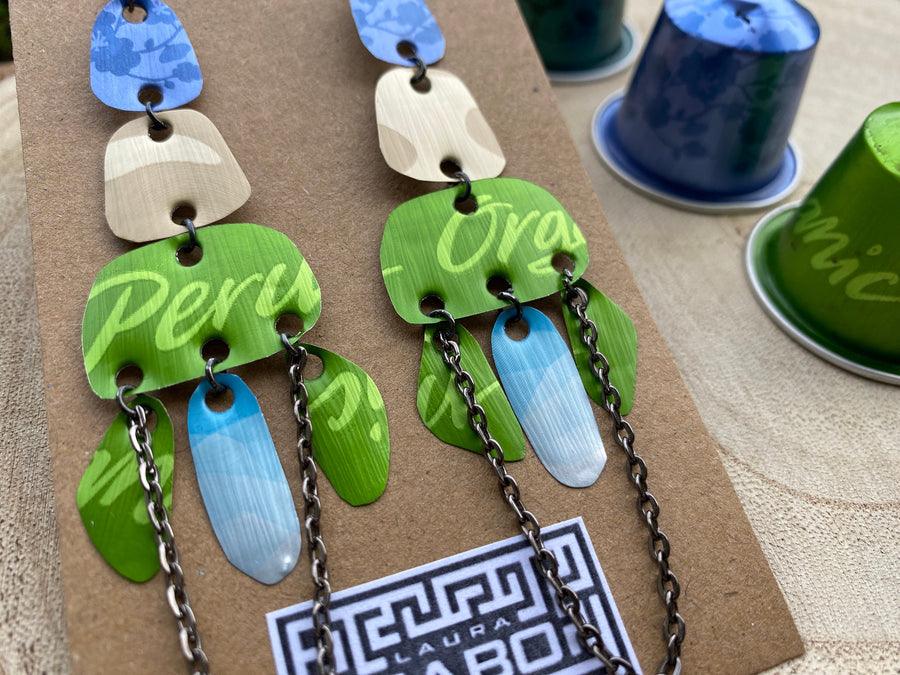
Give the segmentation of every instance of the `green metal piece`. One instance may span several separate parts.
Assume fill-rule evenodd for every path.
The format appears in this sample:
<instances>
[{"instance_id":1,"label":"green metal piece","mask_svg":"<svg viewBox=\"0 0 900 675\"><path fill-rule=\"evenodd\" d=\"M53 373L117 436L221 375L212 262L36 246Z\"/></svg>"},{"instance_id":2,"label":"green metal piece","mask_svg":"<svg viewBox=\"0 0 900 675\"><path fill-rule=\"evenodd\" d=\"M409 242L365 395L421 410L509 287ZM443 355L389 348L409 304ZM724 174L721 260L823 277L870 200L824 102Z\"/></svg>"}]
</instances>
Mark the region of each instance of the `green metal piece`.
<instances>
[{"instance_id":1,"label":"green metal piece","mask_svg":"<svg viewBox=\"0 0 900 675\"><path fill-rule=\"evenodd\" d=\"M553 71L581 71L604 65L619 51L623 38L622 22L624 11L624 0L595 0L587 4L579 0L558 0L550 3L545 0L518 0L519 7L546 69Z\"/></svg>"},{"instance_id":2,"label":"green metal piece","mask_svg":"<svg viewBox=\"0 0 900 675\"><path fill-rule=\"evenodd\" d=\"M597 348L607 359L610 366L609 381L619 392L621 399L620 411L624 416L632 409L634 397L637 362L637 334L633 323L627 314L615 303L582 278L574 284L588 295L587 316L596 324L598 333ZM580 338L580 325L576 316L566 309L564 317L575 361L584 387L590 397L599 405L603 405L602 387L590 368L590 353Z\"/></svg>"},{"instance_id":3,"label":"green metal piece","mask_svg":"<svg viewBox=\"0 0 900 675\"><path fill-rule=\"evenodd\" d=\"M488 281L500 277L510 282L518 299L524 303L562 290L561 276L552 263L555 255L565 253L574 263L574 278L579 278L587 267L588 255L585 239L577 226L559 202L546 190L526 181L515 179L497 178L472 182L472 196L477 206L474 212L466 214L457 210L455 202L459 188L446 189L405 202L392 212L386 224L381 247L381 264L384 280L394 308L403 319L416 325L436 322L421 312L419 306L423 298L436 295L443 300L444 308L457 319L505 307L507 303L497 298L488 288Z\"/></svg>"},{"instance_id":4,"label":"green metal piece","mask_svg":"<svg viewBox=\"0 0 900 675\"><path fill-rule=\"evenodd\" d=\"M200 351L207 341L217 338L227 343L230 352L218 367L219 371L261 359L284 349L274 323L280 317L289 313L300 317L305 331L315 324L321 309L320 288L308 265L294 244L280 232L253 224L231 224L206 227L196 234L203 257L193 265L178 263L178 251L189 244L187 234L156 242L122 255L104 267L93 284L84 315L82 336L85 365L91 387L102 398L113 398L116 393L116 373L130 364L140 368L144 377L137 391L150 391L203 376L205 361Z\"/></svg>"},{"instance_id":5,"label":"green metal piece","mask_svg":"<svg viewBox=\"0 0 900 675\"><path fill-rule=\"evenodd\" d=\"M12 61L12 46L10 32L9 12L8 7L8 1L0 2L0 62Z\"/></svg>"},{"instance_id":6,"label":"green metal piece","mask_svg":"<svg viewBox=\"0 0 900 675\"><path fill-rule=\"evenodd\" d=\"M357 506L373 502L383 493L387 484L390 452L387 419L383 400L377 387L365 371L354 363L332 352L312 345L304 344L306 351L322 360L323 371L317 378L305 380L309 398L309 414L314 430L313 443L316 461L339 496L352 505Z\"/></svg>"},{"instance_id":7,"label":"green metal piece","mask_svg":"<svg viewBox=\"0 0 900 675\"><path fill-rule=\"evenodd\" d=\"M121 412L115 419L94 454L79 484L76 500L82 520L95 547L111 566L123 576L133 581L142 582L154 577L160 566L153 528L148 517L143 490L139 479L137 458L129 439L130 419ZM133 403L152 409L156 416L156 426L152 432L152 451L158 469L166 508L171 510L174 457L174 440L172 423L162 403L148 396L138 396Z\"/></svg>"},{"instance_id":8,"label":"green metal piece","mask_svg":"<svg viewBox=\"0 0 900 675\"><path fill-rule=\"evenodd\" d=\"M436 326L426 326L417 397L417 408L424 423L435 436L447 443L481 454L482 450L481 441L468 422L466 405L457 390L453 374L443 361L441 353L435 346L433 339ZM464 327L456 325L463 368L472 376L476 388L478 403L484 408L491 432L503 449L505 461L521 460L525 455L524 434L501 386L476 340Z\"/></svg>"},{"instance_id":9,"label":"green metal piece","mask_svg":"<svg viewBox=\"0 0 900 675\"><path fill-rule=\"evenodd\" d=\"M790 325L803 336L802 342L815 344L855 364L896 375L900 370L900 192L900 102L885 105L873 111L798 208L778 214L765 226L765 238L756 238L755 250L751 250L751 262L765 292Z\"/></svg>"}]
</instances>

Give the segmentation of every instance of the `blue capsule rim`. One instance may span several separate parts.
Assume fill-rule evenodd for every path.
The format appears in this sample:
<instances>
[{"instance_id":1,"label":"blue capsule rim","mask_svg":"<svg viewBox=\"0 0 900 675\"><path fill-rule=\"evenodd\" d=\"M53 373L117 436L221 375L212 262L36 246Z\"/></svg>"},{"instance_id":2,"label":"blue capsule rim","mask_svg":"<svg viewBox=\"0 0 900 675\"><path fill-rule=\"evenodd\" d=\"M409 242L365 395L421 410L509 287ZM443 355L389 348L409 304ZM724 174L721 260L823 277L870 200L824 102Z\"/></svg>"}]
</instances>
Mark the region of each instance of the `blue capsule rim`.
<instances>
[{"instance_id":1,"label":"blue capsule rim","mask_svg":"<svg viewBox=\"0 0 900 675\"><path fill-rule=\"evenodd\" d=\"M683 190L648 173L631 160L621 144L614 124L615 118L625 94L623 89L610 95L597 108L591 121L591 135L594 146L601 160L610 171L625 184L664 204L687 210L703 213L718 214L757 210L775 204L793 192L797 186L802 172L802 160L798 149L792 140L788 141L781 167L775 177L767 184L750 192L725 195L700 193L693 190Z\"/></svg>"},{"instance_id":2,"label":"blue capsule rim","mask_svg":"<svg viewBox=\"0 0 900 675\"><path fill-rule=\"evenodd\" d=\"M583 70L547 70L548 79L552 82L567 83L589 82L606 79L618 74L632 65L636 60L643 46L641 38L636 26L626 18L621 25L621 43L619 48L607 57L599 64Z\"/></svg>"}]
</instances>

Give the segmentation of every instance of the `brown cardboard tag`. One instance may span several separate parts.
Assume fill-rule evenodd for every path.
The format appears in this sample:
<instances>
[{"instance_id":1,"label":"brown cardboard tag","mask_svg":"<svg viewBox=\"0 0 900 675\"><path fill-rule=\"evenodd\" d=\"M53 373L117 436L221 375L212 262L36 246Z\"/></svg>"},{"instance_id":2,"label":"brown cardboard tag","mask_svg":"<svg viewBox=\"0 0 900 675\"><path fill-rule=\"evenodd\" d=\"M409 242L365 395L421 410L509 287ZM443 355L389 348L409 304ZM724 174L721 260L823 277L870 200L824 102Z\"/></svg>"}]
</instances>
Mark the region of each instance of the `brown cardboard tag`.
<instances>
[{"instance_id":1,"label":"brown cardboard tag","mask_svg":"<svg viewBox=\"0 0 900 675\"><path fill-rule=\"evenodd\" d=\"M213 120L249 179L254 195L228 222L253 222L285 232L304 253L321 285L324 312L306 340L341 353L364 367L382 391L388 413L392 450L388 488L373 506L352 508L323 485L323 527L333 588L346 588L507 538L518 531L487 464L477 455L445 445L430 434L416 414L416 388L422 329L402 322L390 306L380 275L378 251L384 222L392 207L434 188L400 176L385 165L378 147L373 100L376 79L389 67L373 59L358 40L348 3L309 0L199 3L172 0L171 6L189 31L205 76L204 92L189 106ZM626 310L636 323L640 347L635 403L629 418L637 433L636 449L649 465L649 487L662 505L660 525L672 541L671 565L681 584L680 608L687 623L684 665L691 672L751 673L767 668L803 651L794 624L714 447L630 275L579 160L513 1L460 0L431 6L448 42L441 66L464 80L493 129L508 161L503 176L525 178L550 190L579 223L592 257L585 277ZM12 7L19 99L33 239L49 425L71 655L76 672L178 672L183 666L161 578L137 585L118 576L93 549L78 516L74 497L81 472L116 411L114 402L98 400L88 386L79 349L81 316L93 279L102 266L132 246L114 237L104 222L103 156L110 135L136 114L113 111L94 98L89 83L90 30L102 1L75 0L58 13L26 0L14 0ZM159 392L175 423L176 461L172 521L203 643L216 673L241 673L273 670L264 614L310 598L313 588L303 565L274 587L263 587L231 567L218 546L202 507L188 451L185 417L191 383ZM566 489L550 477L533 454L511 467L527 507L546 525L582 516L640 661L652 668L664 654L660 628L664 614L633 493L602 410L596 412L611 459L599 482L585 490ZM279 355L235 370L257 395L295 495L300 493L285 362ZM465 322L486 349L492 315ZM557 299L535 303L565 332Z\"/></svg>"}]
</instances>

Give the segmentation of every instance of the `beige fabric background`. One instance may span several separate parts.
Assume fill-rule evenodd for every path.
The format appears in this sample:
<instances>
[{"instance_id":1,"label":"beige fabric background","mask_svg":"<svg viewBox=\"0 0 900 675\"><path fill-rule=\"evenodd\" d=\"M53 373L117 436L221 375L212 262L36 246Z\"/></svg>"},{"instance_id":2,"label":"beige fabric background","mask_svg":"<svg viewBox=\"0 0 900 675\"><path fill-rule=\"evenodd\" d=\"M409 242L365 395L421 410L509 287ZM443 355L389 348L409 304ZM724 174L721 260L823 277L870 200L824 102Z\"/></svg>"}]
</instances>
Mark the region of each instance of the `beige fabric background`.
<instances>
[{"instance_id":1,"label":"beige fabric background","mask_svg":"<svg viewBox=\"0 0 900 675\"><path fill-rule=\"evenodd\" d=\"M774 670L779 673L835 672L891 673L900 659L900 579L894 569L900 553L900 469L896 464L900 442L900 389L865 381L831 367L798 347L768 321L751 297L741 266L742 245L759 214L723 217L691 215L651 202L618 183L602 168L589 142L588 123L595 107L609 93L627 85L627 73L602 83L554 88L607 215L650 308L713 437L792 610L808 651L805 657ZM27 224L13 79L0 80L0 477L0 670L9 673L65 670L65 642L57 554L51 545L55 531L44 425L36 318ZM900 76L894 63L892 27L900 21L900 1L872 0L853 8L833 0L806 3L819 19L824 32L794 134L805 160L804 179L794 197L802 196L872 108L900 97ZM658 12L658 2L629 2L628 12L645 36Z\"/></svg>"}]
</instances>

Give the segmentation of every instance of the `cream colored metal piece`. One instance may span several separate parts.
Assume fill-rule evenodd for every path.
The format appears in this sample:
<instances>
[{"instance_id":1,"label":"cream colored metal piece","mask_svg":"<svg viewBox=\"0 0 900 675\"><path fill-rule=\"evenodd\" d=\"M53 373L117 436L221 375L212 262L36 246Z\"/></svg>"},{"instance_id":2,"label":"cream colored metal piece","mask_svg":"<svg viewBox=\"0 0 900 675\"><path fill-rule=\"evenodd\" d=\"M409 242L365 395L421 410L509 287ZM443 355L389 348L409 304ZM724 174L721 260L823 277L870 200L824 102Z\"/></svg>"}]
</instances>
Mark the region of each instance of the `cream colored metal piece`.
<instances>
[{"instance_id":1,"label":"cream colored metal piece","mask_svg":"<svg viewBox=\"0 0 900 675\"><path fill-rule=\"evenodd\" d=\"M172 218L177 207L188 207L197 213L192 219L197 228L220 220L243 205L250 196L250 185L218 130L209 119L195 111L185 109L158 113L158 117L171 127L171 134L163 140L154 140L148 131L150 123L147 118L139 118L120 127L108 142L105 159L106 216L110 227L117 236L133 242L144 242L186 233L186 228Z\"/></svg>"},{"instance_id":2,"label":"cream colored metal piece","mask_svg":"<svg viewBox=\"0 0 900 675\"><path fill-rule=\"evenodd\" d=\"M464 83L453 74L433 69L427 70L428 91L421 91L410 84L412 70L397 67L386 72L377 83L375 101L380 147L387 164L396 171L412 178L425 181L447 182L448 176L440 169L441 161L448 160L454 162L473 180L498 177L505 165L505 158L495 136Z\"/></svg>"}]
</instances>

